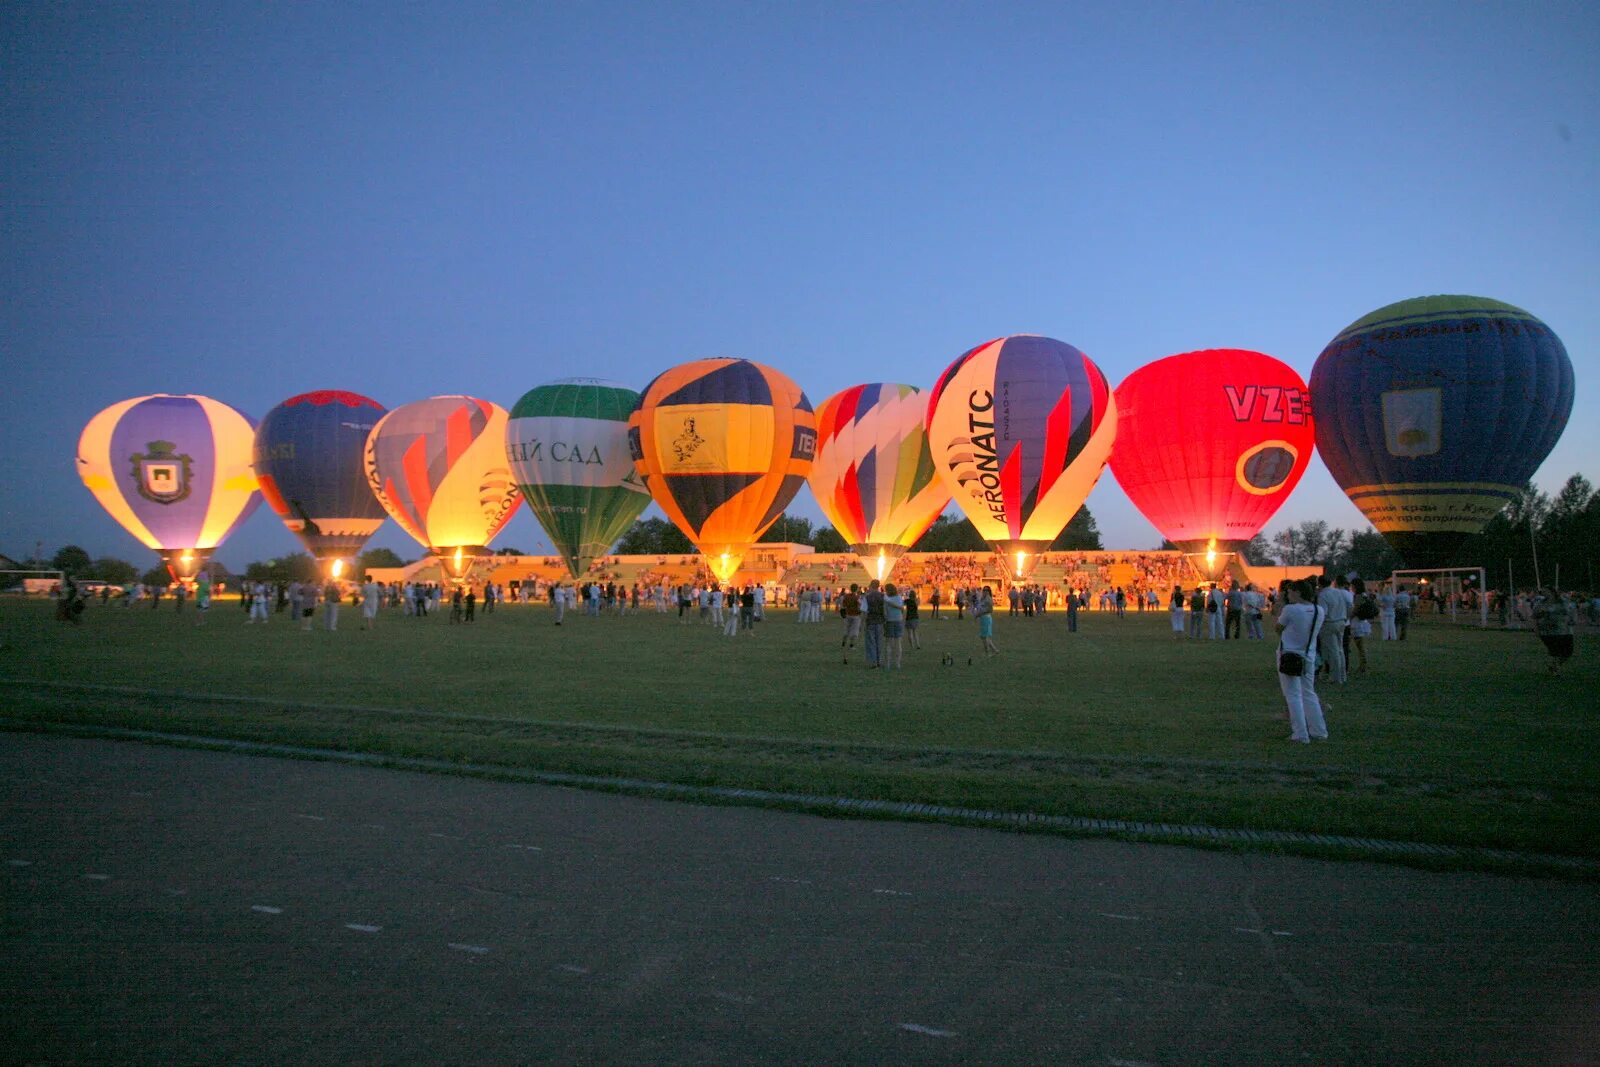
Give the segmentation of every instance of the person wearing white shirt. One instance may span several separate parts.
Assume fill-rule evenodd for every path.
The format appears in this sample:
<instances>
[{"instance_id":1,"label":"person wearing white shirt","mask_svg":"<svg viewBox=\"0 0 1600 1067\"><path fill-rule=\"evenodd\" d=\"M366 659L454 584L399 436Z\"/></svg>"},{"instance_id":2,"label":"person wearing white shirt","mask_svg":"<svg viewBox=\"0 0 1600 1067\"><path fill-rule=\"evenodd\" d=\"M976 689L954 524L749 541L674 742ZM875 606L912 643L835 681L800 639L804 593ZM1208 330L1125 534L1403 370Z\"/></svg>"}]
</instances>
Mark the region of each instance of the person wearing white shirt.
<instances>
[{"instance_id":1,"label":"person wearing white shirt","mask_svg":"<svg viewBox=\"0 0 1600 1067\"><path fill-rule=\"evenodd\" d=\"M1246 585L1244 617L1247 639L1264 639L1262 619L1265 608L1265 596L1251 584Z\"/></svg>"},{"instance_id":2,"label":"person wearing white shirt","mask_svg":"<svg viewBox=\"0 0 1600 1067\"><path fill-rule=\"evenodd\" d=\"M1396 618L1397 597L1392 587L1385 587L1377 597L1382 641L1392 641L1397 639Z\"/></svg>"},{"instance_id":3,"label":"person wearing white shirt","mask_svg":"<svg viewBox=\"0 0 1600 1067\"><path fill-rule=\"evenodd\" d=\"M1213 583L1207 598L1206 613L1206 619L1208 630L1208 640L1219 640L1224 638L1225 598L1219 584Z\"/></svg>"},{"instance_id":4,"label":"person wearing white shirt","mask_svg":"<svg viewBox=\"0 0 1600 1067\"><path fill-rule=\"evenodd\" d=\"M377 582L369 576L361 589L362 625L363 630L374 628L379 606L381 594L380 588Z\"/></svg>"},{"instance_id":5,"label":"person wearing white shirt","mask_svg":"<svg viewBox=\"0 0 1600 1067\"><path fill-rule=\"evenodd\" d=\"M1407 632L1413 604L1413 598L1410 592L1404 587L1400 587L1395 594L1395 625L1398 640L1406 640Z\"/></svg>"},{"instance_id":6,"label":"person wearing white shirt","mask_svg":"<svg viewBox=\"0 0 1600 1067\"><path fill-rule=\"evenodd\" d=\"M725 595L720 586L713 585L709 593L709 597L712 625L721 627L724 623L724 605Z\"/></svg>"},{"instance_id":7,"label":"person wearing white shirt","mask_svg":"<svg viewBox=\"0 0 1600 1067\"><path fill-rule=\"evenodd\" d=\"M1343 647L1344 633L1349 617L1351 601L1346 588L1347 581L1342 575L1332 582L1325 575L1318 579L1320 589L1316 601L1324 619L1319 634L1318 659L1328 667L1330 680L1341 685L1347 681L1346 660Z\"/></svg>"},{"instance_id":8,"label":"person wearing white shirt","mask_svg":"<svg viewBox=\"0 0 1600 1067\"><path fill-rule=\"evenodd\" d=\"M1321 704L1315 691L1316 643L1323 621L1321 607L1311 600L1312 590L1309 582L1287 582L1286 588L1287 603L1278 616L1276 626L1280 635L1278 680L1287 705L1291 724L1290 742L1307 743L1312 739L1326 740L1328 735ZM1286 674L1281 670L1282 656L1287 651L1303 658L1299 675Z\"/></svg>"}]
</instances>

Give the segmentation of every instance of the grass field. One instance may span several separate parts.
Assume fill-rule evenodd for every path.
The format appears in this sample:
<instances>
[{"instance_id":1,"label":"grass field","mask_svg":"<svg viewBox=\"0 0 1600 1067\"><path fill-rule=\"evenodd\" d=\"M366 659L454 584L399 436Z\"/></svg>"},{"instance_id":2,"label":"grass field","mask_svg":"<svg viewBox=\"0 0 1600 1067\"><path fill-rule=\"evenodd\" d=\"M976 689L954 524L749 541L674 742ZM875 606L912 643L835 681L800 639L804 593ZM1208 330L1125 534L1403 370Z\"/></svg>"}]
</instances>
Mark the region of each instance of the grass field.
<instances>
[{"instance_id":1,"label":"grass field","mask_svg":"<svg viewBox=\"0 0 1600 1067\"><path fill-rule=\"evenodd\" d=\"M0 692L10 721L130 727L503 766L1018 811L1293 831L1600 856L1600 672L1587 634L1563 677L1547 676L1542 646L1528 632L1485 632L1422 619L1406 643L1369 643L1373 671L1342 688L1324 685L1332 742L1308 747L1289 745L1270 642L1174 642L1164 614L1081 615L1079 633L1068 634L1063 615L996 620L1000 657L983 662L972 622L923 620L924 648L893 673L840 663L838 620L801 626L790 611L772 611L755 636L728 640L709 628L650 613L622 618L571 616L557 629L547 608L510 605L468 626L385 611L371 633L346 606L339 631L303 633L282 614L252 628L233 602L214 608L204 629L193 612L91 606L78 628L55 623L48 603L0 600ZM128 687L119 693L79 685Z\"/></svg>"}]
</instances>

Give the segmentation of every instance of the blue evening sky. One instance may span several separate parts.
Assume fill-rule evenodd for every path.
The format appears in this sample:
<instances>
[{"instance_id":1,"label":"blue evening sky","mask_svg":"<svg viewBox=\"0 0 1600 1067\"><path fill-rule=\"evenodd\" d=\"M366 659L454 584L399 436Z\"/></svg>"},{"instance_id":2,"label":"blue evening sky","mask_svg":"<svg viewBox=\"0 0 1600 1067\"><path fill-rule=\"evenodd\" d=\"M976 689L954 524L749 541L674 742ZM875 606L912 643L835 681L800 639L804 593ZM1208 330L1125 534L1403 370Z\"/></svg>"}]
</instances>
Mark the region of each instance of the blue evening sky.
<instances>
[{"instance_id":1,"label":"blue evening sky","mask_svg":"<svg viewBox=\"0 0 1600 1067\"><path fill-rule=\"evenodd\" d=\"M928 384L962 350L1003 333L1042 332L1082 347L1116 383L1144 362L1216 345L1262 349L1308 375L1318 351L1347 323L1393 300L1437 292L1481 294L1528 308L1563 337L1577 370L1578 408L1537 481L1550 492L1575 471L1600 482L1600 72L1600 6L1593 4L753 4L8 4L0 9L0 448L0 552L16 557L71 542L146 565L154 559L110 520L77 481L72 462L80 427L107 403L150 392L203 392L259 416L285 397L314 388L356 389L392 406L433 394L467 392L506 404L550 378L592 374L641 387L661 368L691 358L738 355L769 363L797 378L814 402L862 380ZM1088 502L1110 547L1152 548L1160 538L1107 475ZM1317 460L1270 530L1311 517L1366 528ZM299 547L264 506L218 555L232 567ZM544 551L544 538L525 509L496 543ZM420 551L390 522L373 541L412 557ZM821 520L808 491L793 510Z\"/></svg>"}]
</instances>

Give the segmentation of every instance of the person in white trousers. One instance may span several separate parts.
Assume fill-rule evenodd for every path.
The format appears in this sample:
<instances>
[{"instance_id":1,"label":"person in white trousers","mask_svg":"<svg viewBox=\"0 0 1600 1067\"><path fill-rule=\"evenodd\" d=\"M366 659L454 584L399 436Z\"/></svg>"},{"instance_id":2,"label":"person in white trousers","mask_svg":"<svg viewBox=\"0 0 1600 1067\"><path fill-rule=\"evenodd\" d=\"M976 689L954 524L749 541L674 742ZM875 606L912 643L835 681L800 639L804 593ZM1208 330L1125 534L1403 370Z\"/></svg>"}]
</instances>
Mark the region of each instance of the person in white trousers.
<instances>
[{"instance_id":1,"label":"person in white trousers","mask_svg":"<svg viewBox=\"0 0 1600 1067\"><path fill-rule=\"evenodd\" d=\"M1288 675L1279 670L1278 678L1288 709L1291 725L1290 742L1307 743L1312 739L1327 740L1328 733L1320 701L1315 691L1316 641L1322 625L1322 612L1313 599L1309 583L1291 582L1285 584L1287 603L1279 615L1276 624L1280 638L1278 649L1280 657L1285 650L1303 657L1302 669L1298 675Z\"/></svg>"}]
</instances>

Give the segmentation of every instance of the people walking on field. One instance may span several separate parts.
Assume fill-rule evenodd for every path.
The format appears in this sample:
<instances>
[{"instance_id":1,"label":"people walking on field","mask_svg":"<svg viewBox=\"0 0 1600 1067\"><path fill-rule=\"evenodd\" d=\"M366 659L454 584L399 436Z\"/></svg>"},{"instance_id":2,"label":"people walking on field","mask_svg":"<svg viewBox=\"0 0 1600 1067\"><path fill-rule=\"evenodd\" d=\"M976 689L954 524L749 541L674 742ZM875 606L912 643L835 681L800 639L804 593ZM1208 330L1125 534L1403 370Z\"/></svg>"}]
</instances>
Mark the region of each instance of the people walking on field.
<instances>
[{"instance_id":1,"label":"people walking on field","mask_svg":"<svg viewBox=\"0 0 1600 1067\"><path fill-rule=\"evenodd\" d=\"M1183 639L1185 635L1185 623L1184 614L1186 599L1181 584L1175 584L1172 588L1168 605L1170 625L1175 639Z\"/></svg>"},{"instance_id":2,"label":"people walking on field","mask_svg":"<svg viewBox=\"0 0 1600 1067\"><path fill-rule=\"evenodd\" d=\"M1278 616L1276 627L1280 637L1278 648L1278 680L1287 705L1291 728L1290 742L1309 743L1310 739L1327 740L1328 733L1322 706L1315 690L1316 644L1323 621L1320 607L1316 604L1309 582L1285 582L1286 604Z\"/></svg>"}]
</instances>

